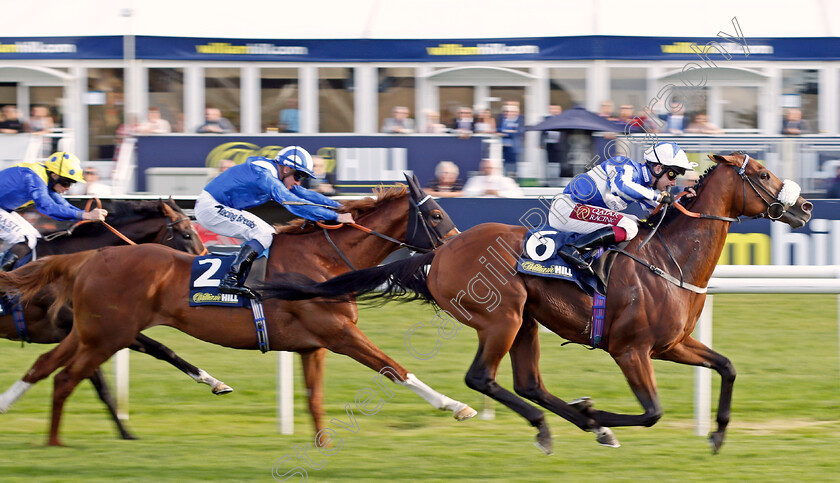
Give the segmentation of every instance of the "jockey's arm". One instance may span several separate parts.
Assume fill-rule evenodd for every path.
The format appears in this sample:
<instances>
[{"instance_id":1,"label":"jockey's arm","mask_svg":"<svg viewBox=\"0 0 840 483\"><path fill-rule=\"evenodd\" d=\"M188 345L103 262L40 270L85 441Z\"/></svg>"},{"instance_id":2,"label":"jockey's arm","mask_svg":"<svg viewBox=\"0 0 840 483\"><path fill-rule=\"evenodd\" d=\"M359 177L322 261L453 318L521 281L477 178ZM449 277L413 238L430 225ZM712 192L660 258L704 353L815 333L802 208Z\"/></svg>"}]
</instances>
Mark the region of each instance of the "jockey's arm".
<instances>
[{"instance_id":1,"label":"jockey's arm","mask_svg":"<svg viewBox=\"0 0 840 483\"><path fill-rule=\"evenodd\" d=\"M342 204L322 194L312 190L307 189L298 185L294 185L290 191L295 195L306 200L319 204L336 207L340 207Z\"/></svg>"},{"instance_id":2,"label":"jockey's arm","mask_svg":"<svg viewBox=\"0 0 840 483\"><path fill-rule=\"evenodd\" d=\"M38 183L27 181L29 193L37 210L44 215L59 221L70 221L81 220L83 215L84 211L73 206L60 195L55 192L51 192L43 182Z\"/></svg>"},{"instance_id":3,"label":"jockey's arm","mask_svg":"<svg viewBox=\"0 0 840 483\"><path fill-rule=\"evenodd\" d=\"M269 173L265 169L259 168L255 170L258 177L257 181L261 188L271 195L272 199L277 202L284 205L287 210L296 216L315 221L318 220L325 220L336 221L338 216L335 211L325 208L311 205L312 201L299 197L286 188L280 180ZM283 204L288 201L305 203L301 205Z\"/></svg>"},{"instance_id":4,"label":"jockey's arm","mask_svg":"<svg viewBox=\"0 0 840 483\"><path fill-rule=\"evenodd\" d=\"M619 166L615 168L614 176L611 177L608 184L611 192L624 198L640 202L644 205L646 201L653 202L656 200L657 194L656 190L642 185L633 180L634 171L624 166Z\"/></svg>"}]
</instances>

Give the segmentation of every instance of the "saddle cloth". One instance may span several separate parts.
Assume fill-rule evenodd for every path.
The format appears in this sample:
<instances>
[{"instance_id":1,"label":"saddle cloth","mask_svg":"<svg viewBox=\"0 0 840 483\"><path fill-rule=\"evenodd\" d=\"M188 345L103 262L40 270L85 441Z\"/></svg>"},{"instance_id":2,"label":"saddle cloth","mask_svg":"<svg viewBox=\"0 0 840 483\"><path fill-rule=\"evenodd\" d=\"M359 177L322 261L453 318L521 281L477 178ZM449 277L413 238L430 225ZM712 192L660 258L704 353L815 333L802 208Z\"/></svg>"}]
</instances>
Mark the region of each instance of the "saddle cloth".
<instances>
[{"instance_id":1,"label":"saddle cloth","mask_svg":"<svg viewBox=\"0 0 840 483\"><path fill-rule=\"evenodd\" d=\"M235 257L234 255L212 254L196 257L193 262L191 269L189 301L189 306L217 306L240 307L251 307L250 302L248 298L230 294L223 294L218 291L218 286L224 276L228 271ZM245 284L247 285L264 280L265 269L266 265L264 257L260 257L254 263Z\"/></svg>"},{"instance_id":2,"label":"saddle cloth","mask_svg":"<svg viewBox=\"0 0 840 483\"><path fill-rule=\"evenodd\" d=\"M530 230L524 240L522 254L517 262L517 271L529 275L562 279L574 283L589 295L593 295L598 290L599 282L597 277L588 272L580 271L570 266L557 254L557 250L564 245L574 242L582 234L565 232L560 232L549 226L545 226L538 229ZM604 250L595 250L583 256L594 259L599 257Z\"/></svg>"}]
</instances>

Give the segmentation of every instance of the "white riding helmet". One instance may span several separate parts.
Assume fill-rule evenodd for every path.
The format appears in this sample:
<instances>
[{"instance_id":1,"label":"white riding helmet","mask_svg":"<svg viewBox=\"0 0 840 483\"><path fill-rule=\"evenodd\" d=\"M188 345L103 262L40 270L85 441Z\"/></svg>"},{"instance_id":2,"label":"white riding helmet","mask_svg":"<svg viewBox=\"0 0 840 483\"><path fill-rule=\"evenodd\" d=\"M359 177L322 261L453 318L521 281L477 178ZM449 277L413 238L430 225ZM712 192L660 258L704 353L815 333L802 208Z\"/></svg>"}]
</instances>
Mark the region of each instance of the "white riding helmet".
<instances>
[{"instance_id":1,"label":"white riding helmet","mask_svg":"<svg viewBox=\"0 0 840 483\"><path fill-rule=\"evenodd\" d=\"M289 146L279 151L275 158L275 162L283 166L287 166L304 173L311 178L316 178L314 171L314 163L310 154L303 148L299 146Z\"/></svg>"},{"instance_id":2,"label":"white riding helmet","mask_svg":"<svg viewBox=\"0 0 840 483\"><path fill-rule=\"evenodd\" d=\"M698 165L689 161L685 153L676 143L668 142L662 142L646 150L644 156L645 161L670 167L677 168L683 172L691 170Z\"/></svg>"}]
</instances>

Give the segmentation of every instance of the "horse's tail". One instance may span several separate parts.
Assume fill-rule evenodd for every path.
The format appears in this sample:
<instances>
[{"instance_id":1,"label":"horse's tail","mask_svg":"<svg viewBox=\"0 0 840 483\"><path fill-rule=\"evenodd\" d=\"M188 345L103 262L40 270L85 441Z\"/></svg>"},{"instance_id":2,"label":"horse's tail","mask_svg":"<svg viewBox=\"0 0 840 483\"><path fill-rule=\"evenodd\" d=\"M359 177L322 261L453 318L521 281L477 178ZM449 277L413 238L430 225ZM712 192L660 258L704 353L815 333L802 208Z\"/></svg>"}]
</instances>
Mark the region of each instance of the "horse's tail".
<instances>
[{"instance_id":1,"label":"horse's tail","mask_svg":"<svg viewBox=\"0 0 840 483\"><path fill-rule=\"evenodd\" d=\"M427 267L433 260L435 252L430 252L381 266L349 272L321 283L317 283L304 275L288 273L275 277L260 286L259 291L264 298L276 298L286 300L299 300L315 298L323 298L341 301L346 301L354 299L387 301L396 299L407 301L420 299L434 303L433 297L427 286Z\"/></svg>"},{"instance_id":2,"label":"horse's tail","mask_svg":"<svg viewBox=\"0 0 840 483\"><path fill-rule=\"evenodd\" d=\"M31 262L11 272L0 272L0 292L18 294L24 302L33 299L43 289L48 285L53 284L56 289L54 294L56 298L49 310L49 315L54 318L57 314L59 309L72 297L73 284L82 265L98 252L95 250L63 255L54 255Z\"/></svg>"}]
</instances>

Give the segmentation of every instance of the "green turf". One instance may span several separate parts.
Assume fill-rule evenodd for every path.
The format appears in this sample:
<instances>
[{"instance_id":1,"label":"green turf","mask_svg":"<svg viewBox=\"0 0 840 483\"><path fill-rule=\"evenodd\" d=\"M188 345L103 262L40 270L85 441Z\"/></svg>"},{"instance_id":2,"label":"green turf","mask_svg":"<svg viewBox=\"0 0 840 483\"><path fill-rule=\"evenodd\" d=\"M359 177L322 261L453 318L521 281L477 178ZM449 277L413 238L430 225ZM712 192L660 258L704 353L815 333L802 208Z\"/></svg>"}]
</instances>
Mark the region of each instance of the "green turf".
<instances>
[{"instance_id":1,"label":"green turf","mask_svg":"<svg viewBox=\"0 0 840 483\"><path fill-rule=\"evenodd\" d=\"M374 416L356 413L357 434L329 422L342 441L337 453L325 457L310 447L308 453L321 470L306 467L311 481L429 480L558 481L827 481L840 479L837 451L840 446L837 304L836 296L763 296L716 295L714 348L730 358L737 370L731 427L720 455L712 456L705 439L693 435L693 368L662 362L654 363L665 416L653 428L615 428L621 449L598 447L592 434L582 432L554 414L547 417L554 437L554 456L547 457L532 445L535 432L524 420L498 405L495 420L455 422L448 413L435 411L409 391L392 385L395 393ZM62 433L67 448L45 448L52 380L36 385L9 413L0 416L0 481L132 480L143 481L255 480L272 481L272 465L288 454L292 457L278 466L281 474L301 463L294 451L313 441L296 357L295 436L280 436L276 424L276 354L236 351L201 343L169 328L155 328L147 333L235 388L234 394L218 397L162 362L137 353L131 355L131 429L141 440L119 441L89 383L82 384L68 401ZM411 338L416 352L430 351L435 341L429 322L434 312L428 306L414 304L362 310L361 327L376 344L431 386L480 410L484 398L463 385L463 377L476 349L475 332L464 327L429 360L415 360L404 347L404 335L414 323L427 323ZM600 409L635 413L640 410L617 367L605 353L576 346L561 347L559 337L542 332L542 370L547 387L564 400L591 395ZM327 360L326 417L346 419L344 408L363 388L375 388L374 373L346 357L330 354ZM48 346L26 346L0 341L0 386L6 387L19 378ZM498 374L501 385L513 388L507 358ZM719 378L715 374L713 391L716 403Z\"/></svg>"}]
</instances>

